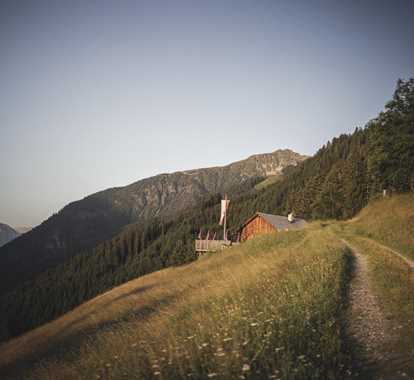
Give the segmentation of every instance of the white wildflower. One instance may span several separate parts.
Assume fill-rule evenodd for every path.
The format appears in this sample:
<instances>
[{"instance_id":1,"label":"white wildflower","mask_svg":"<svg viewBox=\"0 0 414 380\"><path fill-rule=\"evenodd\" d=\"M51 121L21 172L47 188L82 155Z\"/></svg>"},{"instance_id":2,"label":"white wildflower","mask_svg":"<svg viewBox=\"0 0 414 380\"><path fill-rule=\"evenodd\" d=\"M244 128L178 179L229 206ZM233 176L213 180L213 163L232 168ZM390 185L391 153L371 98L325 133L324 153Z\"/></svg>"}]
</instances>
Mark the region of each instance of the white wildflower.
<instances>
[{"instance_id":1,"label":"white wildflower","mask_svg":"<svg viewBox=\"0 0 414 380\"><path fill-rule=\"evenodd\" d=\"M242 368L242 371L245 372L250 371L250 365L248 364L244 364Z\"/></svg>"}]
</instances>

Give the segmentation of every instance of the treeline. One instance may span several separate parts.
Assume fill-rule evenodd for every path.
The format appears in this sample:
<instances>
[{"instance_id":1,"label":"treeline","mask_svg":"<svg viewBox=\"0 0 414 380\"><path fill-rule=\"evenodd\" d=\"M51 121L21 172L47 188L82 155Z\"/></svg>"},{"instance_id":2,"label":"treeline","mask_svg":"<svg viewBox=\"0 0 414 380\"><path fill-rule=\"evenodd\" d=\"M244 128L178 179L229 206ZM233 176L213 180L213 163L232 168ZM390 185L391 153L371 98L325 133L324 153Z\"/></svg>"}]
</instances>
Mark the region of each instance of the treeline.
<instances>
[{"instance_id":1,"label":"treeline","mask_svg":"<svg viewBox=\"0 0 414 380\"><path fill-rule=\"evenodd\" d=\"M235 235L239 225L256 211L281 214L285 215L292 210L298 215L308 218L332 218L343 219L351 217L367 204L370 198L386 189L390 191L402 192L414 190L414 78L407 81L398 81L397 88L392 99L376 119L369 122L365 128L357 128L354 133L336 138L324 146L312 157L296 167L286 169L282 180L260 191L250 192L251 184L243 191L235 191L229 194L231 198L231 210L229 216L230 233ZM221 233L217 223L221 196L217 194L195 208L183 213L173 220L153 220L144 224L131 224L114 238L69 259L63 264L43 273L34 280L0 298L0 339L7 339L53 319L89 299L126 281L165 267L186 263L196 258L193 245L200 228Z\"/></svg>"},{"instance_id":2,"label":"treeline","mask_svg":"<svg viewBox=\"0 0 414 380\"><path fill-rule=\"evenodd\" d=\"M110 238L120 232L122 227L134 221L125 210L114 207L110 200L104 197L109 197L111 190L87 197L80 201L73 202L32 230L2 247L0 253L1 260L0 271L0 294L14 288L23 282L42 272L63 262L72 256L83 250L92 248L101 242Z\"/></svg>"},{"instance_id":3,"label":"treeline","mask_svg":"<svg viewBox=\"0 0 414 380\"><path fill-rule=\"evenodd\" d=\"M196 258L193 239L201 226L209 226L212 231L217 223L218 206L221 196L217 195L204 202L198 210L187 211L175 220L165 222L158 220L143 224L130 225L114 238L99 245L92 250L83 252L69 259L64 263L43 273L20 287L0 297L0 336L2 340L19 334L55 318L91 298L111 288L129 280L165 267L186 263Z\"/></svg>"},{"instance_id":4,"label":"treeline","mask_svg":"<svg viewBox=\"0 0 414 380\"><path fill-rule=\"evenodd\" d=\"M83 251L92 249L102 242L110 239L120 233L125 226L136 222L149 223L155 215L163 219L175 217L185 209L203 201L204 197L220 192L230 191L237 186L237 192L249 191L255 184L255 166L249 159L223 167L194 170L192 175L178 172L166 175L162 174L141 180L127 186L109 189L93 194L68 205L29 232L0 248L0 295L13 289L43 272L64 262L70 257ZM185 192L188 196L184 197Z\"/></svg>"}]
</instances>

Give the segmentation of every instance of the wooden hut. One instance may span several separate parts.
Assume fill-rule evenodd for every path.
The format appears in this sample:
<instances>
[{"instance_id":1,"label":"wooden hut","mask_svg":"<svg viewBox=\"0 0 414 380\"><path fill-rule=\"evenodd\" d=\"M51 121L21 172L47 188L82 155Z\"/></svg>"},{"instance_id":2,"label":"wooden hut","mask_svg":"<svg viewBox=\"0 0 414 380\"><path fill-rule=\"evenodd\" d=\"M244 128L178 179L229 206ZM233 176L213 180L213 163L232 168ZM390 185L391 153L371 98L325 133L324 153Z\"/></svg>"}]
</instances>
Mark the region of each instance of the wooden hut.
<instances>
[{"instance_id":1,"label":"wooden hut","mask_svg":"<svg viewBox=\"0 0 414 380\"><path fill-rule=\"evenodd\" d=\"M258 212L247 220L240 228L240 239L242 242L247 240L257 235L269 233L277 231L294 230L302 229L306 224L305 220L296 218L291 221L287 217L276 215L267 214Z\"/></svg>"}]
</instances>

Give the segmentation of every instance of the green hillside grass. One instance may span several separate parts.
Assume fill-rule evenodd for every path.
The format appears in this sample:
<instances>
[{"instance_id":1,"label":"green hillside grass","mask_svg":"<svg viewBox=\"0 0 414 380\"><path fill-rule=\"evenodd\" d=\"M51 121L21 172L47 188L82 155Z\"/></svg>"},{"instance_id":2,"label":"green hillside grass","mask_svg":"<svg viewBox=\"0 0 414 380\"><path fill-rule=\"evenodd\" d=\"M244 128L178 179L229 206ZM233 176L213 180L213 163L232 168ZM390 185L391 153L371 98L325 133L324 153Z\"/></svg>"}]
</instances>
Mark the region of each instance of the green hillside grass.
<instances>
[{"instance_id":1,"label":"green hillside grass","mask_svg":"<svg viewBox=\"0 0 414 380\"><path fill-rule=\"evenodd\" d=\"M67 342L64 355L47 355L37 370L28 369L23 378L53 379L130 378L242 378L285 377L300 379L339 378L350 362L345 347L340 315L345 303L345 289L349 267L349 256L343 244L332 235L311 227L306 231L263 236L236 248L204 258L185 267L165 270L134 281L136 293L150 281L152 276L162 276L162 286L145 291L136 306L130 303L130 309L111 307L113 318L123 322L93 333L92 338L85 339L82 333L93 323L87 317L77 326L72 321L80 319L77 309L65 316L32 332L32 339L18 338L2 346L0 350L3 363L17 361L21 353L17 347L23 347L28 359L34 352L50 352L66 343L55 334L57 325L64 330ZM134 290L125 286L112 290L110 297L116 301L132 295ZM91 312L99 301L99 297L88 305ZM39 344L42 336L48 337ZM95 315L95 321L103 316Z\"/></svg>"},{"instance_id":2,"label":"green hillside grass","mask_svg":"<svg viewBox=\"0 0 414 380\"><path fill-rule=\"evenodd\" d=\"M375 242L356 236L348 236L348 240L362 253L368 258L370 269L370 276L372 288L378 299L381 299L380 306L384 315L391 324L391 333L394 337L392 349L397 356L401 357L403 362L411 360L410 368L414 374L414 361L406 353L414 353L414 273L405 262L386 249L378 246ZM390 363L386 366L391 367ZM394 368L387 368L391 370Z\"/></svg>"},{"instance_id":3,"label":"green hillside grass","mask_svg":"<svg viewBox=\"0 0 414 380\"><path fill-rule=\"evenodd\" d=\"M340 223L333 226L336 231L367 257L369 265L371 288L379 301L379 305L390 326L389 333L393 338L386 350L393 353L393 360L388 361L380 370L384 378L393 378L398 373L407 372L414 375L414 271L397 253L410 259L414 259L414 194L401 194L375 200L355 218L347 222ZM378 350L385 349L377 346Z\"/></svg>"},{"instance_id":4,"label":"green hillside grass","mask_svg":"<svg viewBox=\"0 0 414 380\"><path fill-rule=\"evenodd\" d=\"M270 176L265 179L257 184L255 185L255 189L258 190L262 190L269 186L274 184L281 180L281 178L282 177L274 175L276 176Z\"/></svg>"},{"instance_id":5,"label":"green hillside grass","mask_svg":"<svg viewBox=\"0 0 414 380\"><path fill-rule=\"evenodd\" d=\"M345 225L346 229L351 231L355 234L365 236L373 239L394 249L405 255L409 258L414 259L414 193L395 195L390 197L377 199L371 202L370 207L365 208L358 216Z\"/></svg>"}]
</instances>

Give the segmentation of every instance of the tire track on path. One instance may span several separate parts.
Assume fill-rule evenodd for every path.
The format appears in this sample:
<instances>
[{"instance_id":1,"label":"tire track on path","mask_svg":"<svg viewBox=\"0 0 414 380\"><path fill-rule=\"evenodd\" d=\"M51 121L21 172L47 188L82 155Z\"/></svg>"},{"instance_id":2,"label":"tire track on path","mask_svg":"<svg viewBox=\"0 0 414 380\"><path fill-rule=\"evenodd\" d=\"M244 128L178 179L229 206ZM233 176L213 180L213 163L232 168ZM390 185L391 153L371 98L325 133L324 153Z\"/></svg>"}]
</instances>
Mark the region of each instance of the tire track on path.
<instances>
[{"instance_id":1,"label":"tire track on path","mask_svg":"<svg viewBox=\"0 0 414 380\"><path fill-rule=\"evenodd\" d=\"M393 372L391 375L388 371L390 362L394 359L394 354L391 348L396 338L392 332L392 327L390 322L385 317L379 305L379 301L372 291L370 286L368 262L367 258L354 246L344 239L340 240L350 249L353 254L355 259L354 266L354 276L350 285L350 305L348 313L348 332L352 341L355 345L354 349L356 356L354 365L356 373L351 377L363 379L369 378L378 379L408 379L402 374Z\"/></svg>"}]
</instances>

